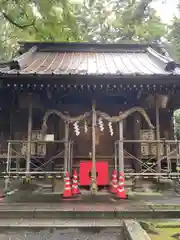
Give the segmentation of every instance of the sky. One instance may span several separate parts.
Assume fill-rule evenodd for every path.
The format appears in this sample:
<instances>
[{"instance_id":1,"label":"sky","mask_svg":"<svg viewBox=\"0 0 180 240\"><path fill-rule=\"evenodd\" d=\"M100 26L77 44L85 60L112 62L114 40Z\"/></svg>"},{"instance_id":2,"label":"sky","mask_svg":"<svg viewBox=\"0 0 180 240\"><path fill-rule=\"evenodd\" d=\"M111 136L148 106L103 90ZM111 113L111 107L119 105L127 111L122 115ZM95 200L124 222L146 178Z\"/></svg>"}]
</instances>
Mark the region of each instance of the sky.
<instances>
[{"instance_id":1,"label":"sky","mask_svg":"<svg viewBox=\"0 0 180 240\"><path fill-rule=\"evenodd\" d=\"M156 1L154 0L154 3L152 5L157 11L161 18L163 22L168 23L170 23L173 18L174 15L177 15L177 6L178 0L156 0Z\"/></svg>"}]
</instances>

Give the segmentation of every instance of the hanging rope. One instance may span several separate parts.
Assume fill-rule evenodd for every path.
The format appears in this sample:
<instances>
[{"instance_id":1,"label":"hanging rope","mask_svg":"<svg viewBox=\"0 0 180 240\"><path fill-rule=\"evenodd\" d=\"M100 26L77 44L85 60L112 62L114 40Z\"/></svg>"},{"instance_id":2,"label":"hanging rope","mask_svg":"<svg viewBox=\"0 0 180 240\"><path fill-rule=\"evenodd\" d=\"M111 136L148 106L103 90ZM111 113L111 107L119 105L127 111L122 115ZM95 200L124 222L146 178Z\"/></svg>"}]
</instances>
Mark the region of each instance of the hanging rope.
<instances>
[{"instance_id":1,"label":"hanging rope","mask_svg":"<svg viewBox=\"0 0 180 240\"><path fill-rule=\"evenodd\" d=\"M151 129L154 129L154 127L151 122L149 117L144 109L140 107L134 107L130 109L129 109L122 113L118 116L112 116L112 117L105 113L100 111L96 111L97 115L98 115L109 122L115 123L121 121L125 119L129 116L135 112L139 112L145 119ZM60 117L63 121L67 122L72 123L84 120L88 117L91 116L91 112L87 112L82 115L80 115L76 117L70 117L64 114L57 110L48 110L45 114L43 120L42 127L42 131L44 134L47 130L47 121L50 116L50 115L54 114Z\"/></svg>"},{"instance_id":2,"label":"hanging rope","mask_svg":"<svg viewBox=\"0 0 180 240\"><path fill-rule=\"evenodd\" d=\"M42 128L41 128L43 133L45 133L47 130L47 122L49 117L54 114L55 115L56 115L62 119L63 121L67 122L72 123L84 120L85 119L91 115L91 112L87 112L82 115L75 117L70 117L64 114L57 110L48 110L45 114L43 119Z\"/></svg>"},{"instance_id":3,"label":"hanging rope","mask_svg":"<svg viewBox=\"0 0 180 240\"><path fill-rule=\"evenodd\" d=\"M121 121L125 119L129 116L135 112L139 112L145 119L151 129L154 129L154 127L151 122L149 117L144 109L140 107L134 107L130 109L129 109L122 113L118 116L114 116L110 117L109 115L105 113L100 111L96 111L98 115L109 122L115 122L113 123Z\"/></svg>"}]
</instances>

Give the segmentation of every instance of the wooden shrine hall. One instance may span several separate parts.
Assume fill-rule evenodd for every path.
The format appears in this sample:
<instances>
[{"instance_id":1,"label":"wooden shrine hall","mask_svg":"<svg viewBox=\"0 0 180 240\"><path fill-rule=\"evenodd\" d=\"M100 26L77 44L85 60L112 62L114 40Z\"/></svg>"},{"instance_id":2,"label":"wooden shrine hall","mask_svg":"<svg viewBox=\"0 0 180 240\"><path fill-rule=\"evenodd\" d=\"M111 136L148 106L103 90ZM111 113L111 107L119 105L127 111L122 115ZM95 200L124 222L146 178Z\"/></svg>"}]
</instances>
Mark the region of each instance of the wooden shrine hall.
<instances>
[{"instance_id":1,"label":"wooden shrine hall","mask_svg":"<svg viewBox=\"0 0 180 240\"><path fill-rule=\"evenodd\" d=\"M180 105L180 68L160 45L152 44L104 44L68 43L21 42L17 55L12 61L1 63L0 70L0 158L6 163L4 173L7 177L20 176L31 177L48 176L61 178L66 170L72 172L73 167L79 169L81 187L93 184L93 190L97 186L108 185L110 175L113 169L124 171L126 177L141 176L156 177L179 177L178 168L179 142L174 139L173 124L173 113Z\"/></svg>"}]
</instances>

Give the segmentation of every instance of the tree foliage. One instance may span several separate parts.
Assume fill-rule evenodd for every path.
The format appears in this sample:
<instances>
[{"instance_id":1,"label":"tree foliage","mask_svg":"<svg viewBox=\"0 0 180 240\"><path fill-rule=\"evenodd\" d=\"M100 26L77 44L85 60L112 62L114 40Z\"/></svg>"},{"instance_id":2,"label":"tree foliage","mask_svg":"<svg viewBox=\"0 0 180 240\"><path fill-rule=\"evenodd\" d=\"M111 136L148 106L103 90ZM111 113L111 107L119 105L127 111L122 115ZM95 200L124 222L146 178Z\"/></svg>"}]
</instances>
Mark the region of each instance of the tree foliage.
<instances>
[{"instance_id":1,"label":"tree foliage","mask_svg":"<svg viewBox=\"0 0 180 240\"><path fill-rule=\"evenodd\" d=\"M84 40L90 41L107 42L118 42L123 40L130 41L134 40L137 41L154 41L159 40L165 33L165 27L158 16L156 16L156 12L148 4L152 1L148 0L141 1L133 0L121 0L123 1L115 0L110 0L100 1L102 0L90 1L84 0L81 5L79 3L76 7L76 13L78 25L80 29L80 34Z\"/></svg>"},{"instance_id":2,"label":"tree foliage","mask_svg":"<svg viewBox=\"0 0 180 240\"><path fill-rule=\"evenodd\" d=\"M175 130L175 134L178 140L180 140L180 110L176 110L174 113L174 118Z\"/></svg>"},{"instance_id":3,"label":"tree foliage","mask_svg":"<svg viewBox=\"0 0 180 240\"><path fill-rule=\"evenodd\" d=\"M175 16L172 23L169 27L167 35L167 37L171 45L174 52L176 52L176 56L179 61L180 59L180 17ZM179 1L177 5L177 12L180 13L180 0Z\"/></svg>"},{"instance_id":4,"label":"tree foliage","mask_svg":"<svg viewBox=\"0 0 180 240\"><path fill-rule=\"evenodd\" d=\"M38 41L36 40L47 41L75 41L79 40L78 27L77 29L76 19L73 12L72 5L66 0L25 0L0 0L0 18L1 22L0 29L1 36L0 47L1 56L3 56L3 59L11 58L15 51L13 50L17 48L17 41L19 40L23 41L24 40L31 40Z\"/></svg>"},{"instance_id":5,"label":"tree foliage","mask_svg":"<svg viewBox=\"0 0 180 240\"><path fill-rule=\"evenodd\" d=\"M174 46L176 53L177 58L180 59L180 18L175 17L173 21L172 27L171 25L169 28L170 32L169 33L168 38L171 43L172 46Z\"/></svg>"}]
</instances>

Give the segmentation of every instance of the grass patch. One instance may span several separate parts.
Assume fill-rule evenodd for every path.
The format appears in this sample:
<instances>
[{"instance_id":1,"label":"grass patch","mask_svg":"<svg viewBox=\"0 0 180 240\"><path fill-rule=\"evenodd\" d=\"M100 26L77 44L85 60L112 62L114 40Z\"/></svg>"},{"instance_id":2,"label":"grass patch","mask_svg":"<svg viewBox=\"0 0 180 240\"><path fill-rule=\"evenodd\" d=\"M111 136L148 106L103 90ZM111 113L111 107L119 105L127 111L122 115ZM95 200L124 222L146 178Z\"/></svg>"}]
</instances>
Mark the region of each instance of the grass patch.
<instances>
[{"instance_id":1,"label":"grass patch","mask_svg":"<svg viewBox=\"0 0 180 240\"><path fill-rule=\"evenodd\" d=\"M158 235L150 234L149 235L151 238L151 240L176 240L176 239L178 240L178 238L171 237L175 234L180 232L180 228L161 228L159 229L158 230Z\"/></svg>"},{"instance_id":2,"label":"grass patch","mask_svg":"<svg viewBox=\"0 0 180 240\"><path fill-rule=\"evenodd\" d=\"M150 206L155 210L159 210L163 209L172 210L180 210L180 205L172 205L160 204L156 204L148 203L150 204L146 204Z\"/></svg>"},{"instance_id":3,"label":"grass patch","mask_svg":"<svg viewBox=\"0 0 180 240\"><path fill-rule=\"evenodd\" d=\"M156 225L154 223L150 222L141 221L139 222L141 226L148 234L157 235L158 235L158 230L157 232Z\"/></svg>"},{"instance_id":4,"label":"grass patch","mask_svg":"<svg viewBox=\"0 0 180 240\"><path fill-rule=\"evenodd\" d=\"M155 224L156 226L156 228L180 228L180 222L176 221L178 222L160 222Z\"/></svg>"},{"instance_id":5,"label":"grass patch","mask_svg":"<svg viewBox=\"0 0 180 240\"><path fill-rule=\"evenodd\" d=\"M147 232L151 239L152 240L176 240L180 239L180 238L176 238L172 236L175 235L178 233L180 233L180 223L178 222L147 222L141 221L139 222L142 228Z\"/></svg>"},{"instance_id":6,"label":"grass patch","mask_svg":"<svg viewBox=\"0 0 180 240\"><path fill-rule=\"evenodd\" d=\"M147 196L162 196L162 193L158 192L152 192L154 191L150 192L138 192L128 191L128 195L133 196L144 196L142 195Z\"/></svg>"}]
</instances>

